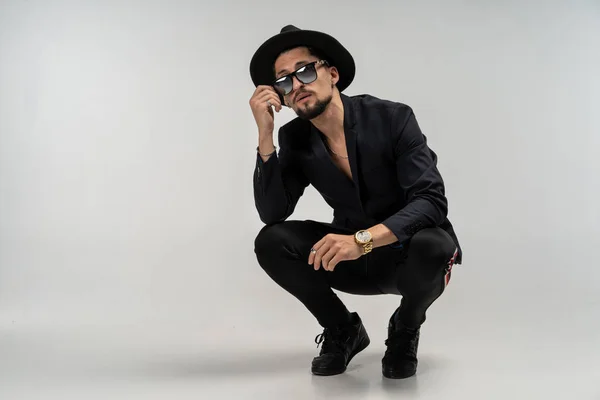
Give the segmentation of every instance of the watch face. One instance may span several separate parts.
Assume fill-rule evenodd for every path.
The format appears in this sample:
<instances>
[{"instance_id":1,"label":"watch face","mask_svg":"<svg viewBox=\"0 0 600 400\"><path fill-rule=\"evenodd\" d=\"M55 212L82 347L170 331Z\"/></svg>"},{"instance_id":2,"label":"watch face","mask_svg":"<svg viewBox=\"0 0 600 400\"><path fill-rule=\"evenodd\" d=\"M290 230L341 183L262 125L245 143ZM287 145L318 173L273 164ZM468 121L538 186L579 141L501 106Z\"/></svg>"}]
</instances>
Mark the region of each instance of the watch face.
<instances>
[{"instance_id":1,"label":"watch face","mask_svg":"<svg viewBox=\"0 0 600 400\"><path fill-rule=\"evenodd\" d=\"M371 234L367 231L359 231L356 235L358 241L365 243L370 241L371 239Z\"/></svg>"}]
</instances>

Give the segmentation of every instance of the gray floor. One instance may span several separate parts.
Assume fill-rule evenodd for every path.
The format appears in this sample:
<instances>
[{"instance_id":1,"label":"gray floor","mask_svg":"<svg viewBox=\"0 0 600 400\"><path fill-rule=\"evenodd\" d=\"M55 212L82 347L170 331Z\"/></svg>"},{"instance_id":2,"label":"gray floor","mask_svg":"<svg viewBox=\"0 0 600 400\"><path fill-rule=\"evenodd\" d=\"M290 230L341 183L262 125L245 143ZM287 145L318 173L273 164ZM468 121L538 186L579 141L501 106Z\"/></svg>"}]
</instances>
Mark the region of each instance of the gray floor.
<instances>
[{"instance_id":1,"label":"gray floor","mask_svg":"<svg viewBox=\"0 0 600 400\"><path fill-rule=\"evenodd\" d=\"M518 290L503 297L495 286L468 289L461 279L467 269L456 272L451 288L430 312L422 333L419 370L416 377L400 381L387 380L380 375L380 359L384 350L385 326L397 299L392 297L358 297L341 295L349 306L361 314L372 340L371 346L355 358L345 374L333 377L314 377L309 374L310 359L318 352L313 340L320 330L296 303L266 283L264 296L255 300L252 310L231 309L197 318L186 310L168 310L123 314L120 318L81 311L63 315L62 319L40 316L36 319L24 314L3 314L0 338L0 398L4 400L47 399L379 399L600 399L600 387L598 316L600 309L595 294L580 293L577 298L565 301L558 296L523 298ZM473 270L468 274L477 275L485 272ZM263 307L259 315L256 306Z\"/></svg>"}]
</instances>

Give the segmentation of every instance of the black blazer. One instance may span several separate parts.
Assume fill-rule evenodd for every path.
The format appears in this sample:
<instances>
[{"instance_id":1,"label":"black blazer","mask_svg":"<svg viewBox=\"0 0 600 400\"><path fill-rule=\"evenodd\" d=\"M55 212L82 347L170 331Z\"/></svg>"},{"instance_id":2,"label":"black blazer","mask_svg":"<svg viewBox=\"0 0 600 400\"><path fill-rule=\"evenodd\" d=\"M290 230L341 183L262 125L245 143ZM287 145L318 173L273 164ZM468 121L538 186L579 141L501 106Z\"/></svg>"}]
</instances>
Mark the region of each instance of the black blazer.
<instances>
[{"instance_id":1,"label":"black blazer","mask_svg":"<svg viewBox=\"0 0 600 400\"><path fill-rule=\"evenodd\" d=\"M286 220L293 212L299 199L308 185L312 185L333 209L332 225L354 230L365 229L381 223L387 226L402 243L423 228L439 226L451 236L459 250L456 263L462 263L462 251L452 225L447 217L448 207L443 180L437 168L437 155L428 147L426 137L421 131L411 108L405 104L379 99L369 95L348 96L341 94L344 110L344 128L352 177L352 181L334 164L324 142L324 136L308 121L297 118L282 126L279 131L279 154L274 154L265 163L258 154L253 180L255 204L261 220L267 225Z\"/></svg>"}]
</instances>

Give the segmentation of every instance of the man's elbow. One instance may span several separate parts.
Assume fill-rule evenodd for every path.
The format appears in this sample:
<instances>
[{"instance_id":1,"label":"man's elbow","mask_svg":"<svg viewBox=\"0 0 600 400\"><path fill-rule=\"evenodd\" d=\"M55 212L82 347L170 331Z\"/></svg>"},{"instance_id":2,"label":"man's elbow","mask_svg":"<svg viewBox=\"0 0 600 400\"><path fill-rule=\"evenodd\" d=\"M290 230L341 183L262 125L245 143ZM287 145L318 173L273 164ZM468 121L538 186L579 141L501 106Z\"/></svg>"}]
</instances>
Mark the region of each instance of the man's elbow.
<instances>
[{"instance_id":1,"label":"man's elbow","mask_svg":"<svg viewBox=\"0 0 600 400\"><path fill-rule=\"evenodd\" d=\"M446 197L442 194L438 193L428 194L421 197L431 205L431 212L427 213L431 219L430 222L436 226L444 222L447 217L448 213L448 202Z\"/></svg>"},{"instance_id":2,"label":"man's elbow","mask_svg":"<svg viewBox=\"0 0 600 400\"><path fill-rule=\"evenodd\" d=\"M275 224L276 223L285 221L289 217L289 213L285 210L280 210L271 209L267 210L259 210L259 217L262 222L267 225Z\"/></svg>"},{"instance_id":3,"label":"man's elbow","mask_svg":"<svg viewBox=\"0 0 600 400\"><path fill-rule=\"evenodd\" d=\"M436 203L436 208L438 211L437 215L438 221L435 222L439 225L444 222L444 221L447 217L448 213L448 202L446 197L442 195L438 197Z\"/></svg>"}]
</instances>

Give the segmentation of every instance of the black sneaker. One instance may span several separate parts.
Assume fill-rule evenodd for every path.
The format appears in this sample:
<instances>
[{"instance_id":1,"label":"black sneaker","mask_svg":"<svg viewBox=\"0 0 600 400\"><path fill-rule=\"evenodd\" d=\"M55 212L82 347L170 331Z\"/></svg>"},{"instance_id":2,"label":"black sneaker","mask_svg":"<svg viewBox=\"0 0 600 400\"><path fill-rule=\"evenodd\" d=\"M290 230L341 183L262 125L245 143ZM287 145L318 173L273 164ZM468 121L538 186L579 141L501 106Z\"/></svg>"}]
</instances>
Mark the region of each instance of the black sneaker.
<instances>
[{"instance_id":1,"label":"black sneaker","mask_svg":"<svg viewBox=\"0 0 600 400\"><path fill-rule=\"evenodd\" d=\"M370 344L370 340L360 318L357 313L351 313L351 323L334 328L325 328L322 334L318 335L315 339L317 346L322 343L321 350L319 356L315 357L312 362L312 373L316 375L336 375L344 372L352 358Z\"/></svg>"},{"instance_id":2,"label":"black sneaker","mask_svg":"<svg viewBox=\"0 0 600 400\"><path fill-rule=\"evenodd\" d=\"M408 328L395 318L397 310L390 319L388 327L388 337L385 343L387 347L385 354L382 360L382 373L386 378L397 379L408 378L416 373L418 364L417 353L420 334L420 328Z\"/></svg>"}]
</instances>

